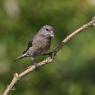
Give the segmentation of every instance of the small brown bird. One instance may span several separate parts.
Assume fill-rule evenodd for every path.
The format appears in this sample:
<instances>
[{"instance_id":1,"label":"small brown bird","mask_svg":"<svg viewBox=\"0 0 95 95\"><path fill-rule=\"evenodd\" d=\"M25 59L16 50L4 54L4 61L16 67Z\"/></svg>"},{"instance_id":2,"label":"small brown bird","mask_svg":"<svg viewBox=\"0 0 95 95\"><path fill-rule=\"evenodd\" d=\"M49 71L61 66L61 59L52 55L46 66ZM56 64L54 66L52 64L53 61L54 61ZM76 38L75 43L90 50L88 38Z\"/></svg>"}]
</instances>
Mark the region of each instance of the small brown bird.
<instances>
[{"instance_id":1,"label":"small brown bird","mask_svg":"<svg viewBox=\"0 0 95 95\"><path fill-rule=\"evenodd\" d=\"M51 40L54 36L54 28L53 27L49 25L46 25L44 26L40 29L36 35L34 35L33 39L29 41L27 48L23 53L22 55L17 58L17 59L21 59L25 57L31 57L33 60L36 56L40 56L46 54L48 50L49 49L51 44Z\"/></svg>"}]
</instances>

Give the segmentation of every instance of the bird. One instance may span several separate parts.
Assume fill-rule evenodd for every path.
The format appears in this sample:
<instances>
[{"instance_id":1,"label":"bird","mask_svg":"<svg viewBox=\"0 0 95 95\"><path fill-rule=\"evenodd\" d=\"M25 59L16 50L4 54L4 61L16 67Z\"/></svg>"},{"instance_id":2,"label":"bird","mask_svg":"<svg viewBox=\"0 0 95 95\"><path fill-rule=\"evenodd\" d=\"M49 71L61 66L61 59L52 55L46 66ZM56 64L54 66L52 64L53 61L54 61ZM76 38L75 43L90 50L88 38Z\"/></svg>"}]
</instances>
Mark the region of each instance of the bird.
<instances>
[{"instance_id":1,"label":"bird","mask_svg":"<svg viewBox=\"0 0 95 95\"><path fill-rule=\"evenodd\" d=\"M53 37L54 39L55 32L54 28L50 25L45 25L40 28L40 29L32 38L28 43L28 45L26 49L22 54L22 55L16 58L17 59L15 60L20 59L27 57L31 57L32 60L36 59L35 58L35 57L40 56L47 54L49 53L47 53L51 45L51 41Z\"/></svg>"}]
</instances>

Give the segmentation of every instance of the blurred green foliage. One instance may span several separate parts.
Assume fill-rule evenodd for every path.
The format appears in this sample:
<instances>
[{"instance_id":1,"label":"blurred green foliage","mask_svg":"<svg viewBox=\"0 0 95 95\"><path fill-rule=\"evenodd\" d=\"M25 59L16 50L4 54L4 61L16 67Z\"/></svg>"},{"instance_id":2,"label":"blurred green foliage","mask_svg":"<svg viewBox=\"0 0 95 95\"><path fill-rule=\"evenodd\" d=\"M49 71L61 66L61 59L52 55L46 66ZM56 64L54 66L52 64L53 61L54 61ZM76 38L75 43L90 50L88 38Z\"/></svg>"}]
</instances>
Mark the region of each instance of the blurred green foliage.
<instances>
[{"instance_id":1,"label":"blurred green foliage","mask_svg":"<svg viewBox=\"0 0 95 95\"><path fill-rule=\"evenodd\" d=\"M32 64L31 63L30 59L26 59L19 61L15 62L13 61L16 57L20 55L25 48L28 41L39 29L42 25L48 24L52 25L55 29L56 31L56 35L52 43L51 51L54 47L55 47L69 34L82 25L90 20L95 14L95 1L93 0L38 0L40 1L34 0L0 0L0 95L2 95L3 92L6 86L9 84L12 79L14 73L23 71L27 67ZM33 73L28 75L16 85L15 86L15 90L10 93L10 95L95 95L95 28L94 28L84 31L86 32L81 33L76 37L60 51L56 57L55 61L51 64L41 68L38 72L34 71Z\"/></svg>"}]
</instances>

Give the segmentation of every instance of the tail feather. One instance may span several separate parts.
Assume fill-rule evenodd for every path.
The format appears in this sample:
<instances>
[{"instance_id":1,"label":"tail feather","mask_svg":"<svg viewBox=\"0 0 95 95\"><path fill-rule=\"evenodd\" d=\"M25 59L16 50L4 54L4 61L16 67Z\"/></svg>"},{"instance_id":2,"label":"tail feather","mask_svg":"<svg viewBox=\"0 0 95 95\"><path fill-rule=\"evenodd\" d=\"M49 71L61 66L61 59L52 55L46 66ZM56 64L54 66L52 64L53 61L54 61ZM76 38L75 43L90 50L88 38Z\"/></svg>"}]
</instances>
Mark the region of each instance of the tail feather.
<instances>
[{"instance_id":1,"label":"tail feather","mask_svg":"<svg viewBox=\"0 0 95 95\"><path fill-rule=\"evenodd\" d=\"M28 54L22 54L22 55L16 58L16 60L21 59L28 56L26 55Z\"/></svg>"}]
</instances>

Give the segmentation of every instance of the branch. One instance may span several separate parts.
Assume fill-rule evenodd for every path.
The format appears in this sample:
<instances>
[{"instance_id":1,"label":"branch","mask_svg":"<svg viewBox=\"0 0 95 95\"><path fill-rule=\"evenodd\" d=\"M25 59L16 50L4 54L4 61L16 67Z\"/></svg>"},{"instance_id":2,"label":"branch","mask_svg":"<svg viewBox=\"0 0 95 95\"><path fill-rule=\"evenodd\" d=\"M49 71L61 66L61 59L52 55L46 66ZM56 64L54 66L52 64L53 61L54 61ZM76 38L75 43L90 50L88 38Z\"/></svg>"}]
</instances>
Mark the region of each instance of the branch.
<instances>
[{"instance_id":1,"label":"branch","mask_svg":"<svg viewBox=\"0 0 95 95\"><path fill-rule=\"evenodd\" d=\"M54 59L54 58L59 51L60 50L62 49L65 44L66 44L79 33L86 29L90 27L95 26L95 17L93 17L93 19L86 24L85 24L70 34L53 50L54 51L50 53L52 53L52 57L50 57L50 56L46 58L46 59L41 62L37 63L37 66L33 65L29 68L28 68L24 71L18 74L19 73L15 73L13 78L10 84L9 83L9 87L8 85L4 92L3 95L9 95L9 94L13 88L14 86L18 81L19 80L28 74L36 69L36 67L41 67L47 64L50 64Z\"/></svg>"}]
</instances>

